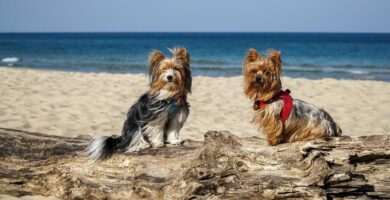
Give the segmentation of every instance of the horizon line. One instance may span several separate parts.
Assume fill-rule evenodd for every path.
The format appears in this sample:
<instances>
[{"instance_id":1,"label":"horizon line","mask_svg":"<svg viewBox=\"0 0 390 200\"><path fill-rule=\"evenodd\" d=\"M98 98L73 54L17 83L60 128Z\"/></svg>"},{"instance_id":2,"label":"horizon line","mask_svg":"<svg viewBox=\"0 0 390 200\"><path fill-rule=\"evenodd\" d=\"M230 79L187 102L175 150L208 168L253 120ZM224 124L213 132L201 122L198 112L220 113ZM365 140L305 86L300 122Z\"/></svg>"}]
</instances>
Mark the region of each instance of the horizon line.
<instances>
[{"instance_id":1,"label":"horizon line","mask_svg":"<svg viewBox=\"0 0 390 200\"><path fill-rule=\"evenodd\" d=\"M185 33L238 33L284 33L288 34L290 33L303 34L307 33L312 34L390 34L390 32L337 32L339 31L334 32L326 31L322 32L310 31L305 32L303 31L45 31L34 31L18 32L20 31L14 32L1 32L0 30L0 34L61 34L82 33L80 34L87 33L103 33L101 34L108 33L148 33L146 34L153 33Z\"/></svg>"}]
</instances>

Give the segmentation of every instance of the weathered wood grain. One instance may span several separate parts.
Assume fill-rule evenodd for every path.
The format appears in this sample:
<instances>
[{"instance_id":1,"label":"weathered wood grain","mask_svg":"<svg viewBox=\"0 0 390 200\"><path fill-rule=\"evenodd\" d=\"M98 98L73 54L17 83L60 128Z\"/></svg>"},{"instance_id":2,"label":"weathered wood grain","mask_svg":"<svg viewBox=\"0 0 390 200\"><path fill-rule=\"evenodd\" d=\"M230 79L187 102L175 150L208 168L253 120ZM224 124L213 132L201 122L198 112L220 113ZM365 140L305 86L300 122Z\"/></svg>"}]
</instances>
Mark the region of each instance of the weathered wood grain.
<instances>
[{"instance_id":1,"label":"weathered wood grain","mask_svg":"<svg viewBox=\"0 0 390 200\"><path fill-rule=\"evenodd\" d=\"M258 138L239 138L227 132L210 131L205 134L204 142L185 140L180 146L171 146L158 149L149 149L130 154L118 153L106 161L94 163L88 161L83 151L91 138L87 136L72 138L54 136L0 128L0 193L16 196L33 195L54 196L66 199L229 199L279 199L283 198L302 199L330 199L342 197L347 198L390 199L390 137L384 135L353 138L346 136L326 140L322 139L306 142L298 142L271 147L267 145L265 140Z\"/></svg>"}]
</instances>

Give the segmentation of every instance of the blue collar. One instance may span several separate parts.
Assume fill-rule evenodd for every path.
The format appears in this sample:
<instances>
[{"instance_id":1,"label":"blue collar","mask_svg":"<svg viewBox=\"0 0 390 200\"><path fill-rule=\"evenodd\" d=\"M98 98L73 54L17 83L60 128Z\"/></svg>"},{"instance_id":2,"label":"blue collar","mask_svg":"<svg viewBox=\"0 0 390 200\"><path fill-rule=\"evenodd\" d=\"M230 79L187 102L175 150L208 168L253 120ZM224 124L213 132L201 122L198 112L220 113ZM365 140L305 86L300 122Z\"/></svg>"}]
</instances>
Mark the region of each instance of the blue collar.
<instances>
[{"instance_id":1,"label":"blue collar","mask_svg":"<svg viewBox=\"0 0 390 200\"><path fill-rule=\"evenodd\" d=\"M182 107L186 104L186 97L184 96L180 97L176 98L178 99L172 99L167 101L169 105L168 115L169 117L170 118L176 115L177 113L180 109ZM183 98L184 103L180 104L178 104L178 100L181 98Z\"/></svg>"}]
</instances>

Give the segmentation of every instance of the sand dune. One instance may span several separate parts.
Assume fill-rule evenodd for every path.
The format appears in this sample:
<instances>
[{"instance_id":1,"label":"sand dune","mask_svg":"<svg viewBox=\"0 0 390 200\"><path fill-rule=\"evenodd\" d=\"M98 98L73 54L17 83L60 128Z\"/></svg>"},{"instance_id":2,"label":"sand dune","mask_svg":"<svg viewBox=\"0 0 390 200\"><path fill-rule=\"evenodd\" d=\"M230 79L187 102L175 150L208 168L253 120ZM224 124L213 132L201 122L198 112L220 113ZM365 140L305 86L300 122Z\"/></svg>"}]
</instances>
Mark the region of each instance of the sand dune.
<instances>
[{"instance_id":1,"label":"sand dune","mask_svg":"<svg viewBox=\"0 0 390 200\"><path fill-rule=\"evenodd\" d=\"M147 79L146 75L64 72L0 67L0 127L26 130L58 135L75 136L80 134L99 135L115 135L120 134L127 111L132 104L147 88ZM283 80L284 88L289 88L292 92L293 97L321 106L328 110L340 125L345 135L357 135L390 134L390 83L375 81L325 79L318 80L299 79L285 77ZM193 93L188 97L191 105L191 113L181 133L182 139L191 139L202 140L204 133L208 130L227 130L239 136L261 136L250 121L252 102L244 98L242 90L242 77L221 78L207 77L194 77L193 84Z\"/></svg>"}]
</instances>

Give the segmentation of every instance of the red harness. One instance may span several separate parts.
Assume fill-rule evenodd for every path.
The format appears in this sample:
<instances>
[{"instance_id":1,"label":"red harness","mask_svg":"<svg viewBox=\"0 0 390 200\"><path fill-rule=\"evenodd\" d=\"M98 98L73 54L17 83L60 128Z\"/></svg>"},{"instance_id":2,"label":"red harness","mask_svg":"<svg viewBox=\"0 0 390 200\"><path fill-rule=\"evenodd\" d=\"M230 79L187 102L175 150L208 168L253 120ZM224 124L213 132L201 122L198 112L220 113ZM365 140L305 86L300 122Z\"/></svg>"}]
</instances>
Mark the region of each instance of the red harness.
<instances>
[{"instance_id":1,"label":"red harness","mask_svg":"<svg viewBox=\"0 0 390 200\"><path fill-rule=\"evenodd\" d=\"M284 123L288 118L292 110L293 104L293 99L290 95L290 90L288 89L285 90L287 91L281 91L270 99L266 101L262 101L258 100L255 101L253 107L254 110L263 109L267 106L266 105L271 103L277 100L282 99L284 103L283 107L280 114L281 121Z\"/></svg>"}]
</instances>

